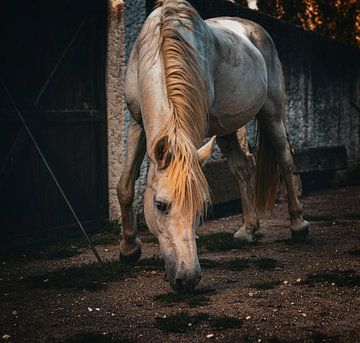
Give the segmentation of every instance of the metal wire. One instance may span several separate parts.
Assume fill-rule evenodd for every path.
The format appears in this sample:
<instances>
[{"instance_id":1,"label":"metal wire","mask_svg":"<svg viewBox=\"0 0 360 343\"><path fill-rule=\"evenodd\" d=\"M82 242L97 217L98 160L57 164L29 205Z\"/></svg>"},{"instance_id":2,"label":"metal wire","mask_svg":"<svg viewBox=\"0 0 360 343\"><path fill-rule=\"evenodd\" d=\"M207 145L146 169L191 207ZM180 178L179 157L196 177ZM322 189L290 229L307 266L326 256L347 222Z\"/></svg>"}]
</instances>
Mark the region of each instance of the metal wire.
<instances>
[{"instance_id":1,"label":"metal wire","mask_svg":"<svg viewBox=\"0 0 360 343\"><path fill-rule=\"evenodd\" d=\"M6 86L2 78L0 76L0 82L8 97L11 103L19 117L24 127L36 149L38 153L45 165L48 171L61 194L71 212L77 223L81 231L85 237L88 243L98 262L102 264L103 262L97 251L91 241L74 210L71 204L58 181L54 173L48 163L45 157L36 141L29 128L24 118L14 100Z\"/></svg>"}]
</instances>

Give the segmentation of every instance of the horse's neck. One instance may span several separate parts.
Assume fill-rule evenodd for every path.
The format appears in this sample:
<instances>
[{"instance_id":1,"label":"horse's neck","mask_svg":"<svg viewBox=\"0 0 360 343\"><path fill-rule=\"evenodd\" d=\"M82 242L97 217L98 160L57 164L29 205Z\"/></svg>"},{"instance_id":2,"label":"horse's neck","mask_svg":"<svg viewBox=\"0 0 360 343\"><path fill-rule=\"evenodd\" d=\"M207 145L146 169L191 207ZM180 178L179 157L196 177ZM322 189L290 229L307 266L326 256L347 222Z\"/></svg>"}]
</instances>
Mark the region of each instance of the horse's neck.
<instances>
[{"instance_id":1,"label":"horse's neck","mask_svg":"<svg viewBox=\"0 0 360 343\"><path fill-rule=\"evenodd\" d=\"M143 120L147 134L147 139L149 143L156 137L158 132L167 121L167 118L172 115L172 109L167 92L167 85L165 75L163 56L160 50L159 43L161 39L159 30L160 12L158 8L150 15L143 28L144 35L143 44L139 46L139 82L141 105ZM212 33L204 22L199 17L195 17L193 22L189 23L189 19L184 22L178 21L174 22L174 28L189 45L194 48L198 56L198 70L201 76L201 79L205 81L206 92L205 99L210 107L214 97L213 76L213 40ZM190 24L194 27L193 31L188 29Z\"/></svg>"}]
</instances>

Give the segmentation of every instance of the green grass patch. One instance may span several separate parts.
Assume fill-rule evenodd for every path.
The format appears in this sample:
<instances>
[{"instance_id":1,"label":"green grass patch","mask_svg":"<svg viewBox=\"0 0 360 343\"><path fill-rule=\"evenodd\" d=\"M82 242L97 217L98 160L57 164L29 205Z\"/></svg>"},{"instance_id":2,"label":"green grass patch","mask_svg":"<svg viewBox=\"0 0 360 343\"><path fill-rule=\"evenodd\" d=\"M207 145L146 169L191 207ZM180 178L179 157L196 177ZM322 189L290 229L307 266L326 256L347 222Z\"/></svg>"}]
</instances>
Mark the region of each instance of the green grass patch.
<instances>
[{"instance_id":1,"label":"green grass patch","mask_svg":"<svg viewBox=\"0 0 360 343\"><path fill-rule=\"evenodd\" d=\"M213 316L205 313L201 313L193 315L191 315L186 312L180 312L180 313L163 318L159 317L155 318L155 326L159 329L164 332L184 333L191 330L195 327L202 323L206 323L215 330L219 330L239 328L243 324L242 320L235 318L226 316L222 317Z\"/></svg>"},{"instance_id":2,"label":"green grass patch","mask_svg":"<svg viewBox=\"0 0 360 343\"><path fill-rule=\"evenodd\" d=\"M75 237L71 237L66 239L62 239L60 243L48 242L34 245L26 247L22 247L1 253L0 258L4 260L23 258L24 257L45 260L51 260L67 258L81 254L85 248L88 248L88 241L82 236ZM94 245L117 244L121 238L120 234L121 228L119 222L115 220L116 221L105 221L103 231L93 234L89 234L90 239Z\"/></svg>"},{"instance_id":3,"label":"green grass patch","mask_svg":"<svg viewBox=\"0 0 360 343\"><path fill-rule=\"evenodd\" d=\"M137 266L144 268L142 269L151 270L157 270L161 271L165 270L165 263L163 259L161 257L154 255L154 256L147 258L141 259L137 264Z\"/></svg>"},{"instance_id":4,"label":"green grass patch","mask_svg":"<svg viewBox=\"0 0 360 343\"><path fill-rule=\"evenodd\" d=\"M345 213L343 214L338 216L332 215L325 215L327 214L321 215L310 215L304 216L304 219L310 221L315 221L313 222L320 221L333 221L344 218L345 219L360 219L360 213Z\"/></svg>"},{"instance_id":5,"label":"green grass patch","mask_svg":"<svg viewBox=\"0 0 360 343\"><path fill-rule=\"evenodd\" d=\"M246 259L236 258L238 259L223 260L200 259L200 263L202 267L207 269L216 268L222 268L235 271L241 271L253 267L264 270L270 270L275 268L279 266L279 262L277 260L269 258L252 258Z\"/></svg>"},{"instance_id":6,"label":"green grass patch","mask_svg":"<svg viewBox=\"0 0 360 343\"><path fill-rule=\"evenodd\" d=\"M300 283L311 286L314 286L319 283L329 283L334 284L339 287L349 287L360 286L360 275L357 275L354 270L347 270L343 271L333 271L316 274L311 274L307 276L305 280Z\"/></svg>"},{"instance_id":7,"label":"green grass patch","mask_svg":"<svg viewBox=\"0 0 360 343\"><path fill-rule=\"evenodd\" d=\"M0 254L0 258L4 260L17 259L25 257L29 258L45 260L49 260L64 259L81 254L83 250L89 247L86 239L82 236L78 236L65 239L62 239L60 243L49 242L30 246L17 248L10 251L5 251ZM118 244L120 237L120 226L117 221L112 222L106 222L103 230L98 233L89 235L92 242L95 245Z\"/></svg>"},{"instance_id":8,"label":"green grass patch","mask_svg":"<svg viewBox=\"0 0 360 343\"><path fill-rule=\"evenodd\" d=\"M355 249L353 250L349 250L348 253L349 254L353 256L360 256L360 249Z\"/></svg>"},{"instance_id":9,"label":"green grass patch","mask_svg":"<svg viewBox=\"0 0 360 343\"><path fill-rule=\"evenodd\" d=\"M155 326L163 332L167 332L184 333L190 330L195 326L201 322L208 319L208 315L203 313L194 315L191 315L186 312L181 312L175 315L167 316L166 318L158 317L155 318Z\"/></svg>"},{"instance_id":10,"label":"green grass patch","mask_svg":"<svg viewBox=\"0 0 360 343\"><path fill-rule=\"evenodd\" d=\"M69 268L57 270L39 275L32 276L26 279L26 282L29 288L55 288L60 289L64 288L85 289L91 291L97 291L106 288L107 283L120 280L127 276L131 276L131 268L123 264L120 261L114 260L112 261L108 261L103 264L95 263L85 264L78 266L73 266Z\"/></svg>"},{"instance_id":11,"label":"green grass patch","mask_svg":"<svg viewBox=\"0 0 360 343\"><path fill-rule=\"evenodd\" d=\"M308 221L334 221L334 220L338 219L338 217L333 215L307 215L303 217L305 218L304 219Z\"/></svg>"},{"instance_id":12,"label":"green grass patch","mask_svg":"<svg viewBox=\"0 0 360 343\"><path fill-rule=\"evenodd\" d=\"M266 290L273 289L280 285L282 281L276 280L272 281L267 281L251 283L251 284L248 286L257 290Z\"/></svg>"},{"instance_id":13,"label":"green grass patch","mask_svg":"<svg viewBox=\"0 0 360 343\"><path fill-rule=\"evenodd\" d=\"M223 267L223 261L218 260L206 259L200 259L200 261L199 261L202 268L208 269L219 268Z\"/></svg>"},{"instance_id":14,"label":"green grass patch","mask_svg":"<svg viewBox=\"0 0 360 343\"><path fill-rule=\"evenodd\" d=\"M273 269L279 266L279 264L277 260L270 258L266 258L260 257L262 258L257 258L252 261L253 265L259 269L267 270L269 269Z\"/></svg>"},{"instance_id":15,"label":"green grass patch","mask_svg":"<svg viewBox=\"0 0 360 343\"><path fill-rule=\"evenodd\" d=\"M222 330L238 328L242 326L243 322L243 320L237 318L225 316L221 317L216 317L210 318L209 322L210 326L216 330Z\"/></svg>"},{"instance_id":16,"label":"green grass patch","mask_svg":"<svg viewBox=\"0 0 360 343\"><path fill-rule=\"evenodd\" d=\"M63 343L128 343L133 342L132 340L125 338L118 338L108 334L106 335L99 333L93 332L89 332L87 333L81 333L69 338L64 341L60 341Z\"/></svg>"},{"instance_id":17,"label":"green grass patch","mask_svg":"<svg viewBox=\"0 0 360 343\"><path fill-rule=\"evenodd\" d=\"M169 304L185 303L191 307L201 306L208 304L210 300L209 295L214 293L216 291L213 289L200 289L195 291L192 293L173 293L161 294L154 297L154 300L162 303Z\"/></svg>"},{"instance_id":18,"label":"green grass patch","mask_svg":"<svg viewBox=\"0 0 360 343\"><path fill-rule=\"evenodd\" d=\"M229 232L218 232L216 233L212 233L200 236L196 241L198 248L204 248L209 251L225 251L235 249L239 249L245 246L249 245L253 245L257 242L251 243L239 240L233 238L233 233Z\"/></svg>"}]
</instances>

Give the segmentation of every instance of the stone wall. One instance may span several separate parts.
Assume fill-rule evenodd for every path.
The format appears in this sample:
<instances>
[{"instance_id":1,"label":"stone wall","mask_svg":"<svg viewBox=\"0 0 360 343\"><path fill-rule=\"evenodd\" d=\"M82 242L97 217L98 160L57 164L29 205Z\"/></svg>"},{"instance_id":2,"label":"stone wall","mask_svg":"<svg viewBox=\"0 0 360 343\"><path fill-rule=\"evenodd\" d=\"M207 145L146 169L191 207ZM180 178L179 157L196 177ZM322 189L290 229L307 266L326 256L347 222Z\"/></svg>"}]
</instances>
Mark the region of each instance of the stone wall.
<instances>
[{"instance_id":1,"label":"stone wall","mask_svg":"<svg viewBox=\"0 0 360 343\"><path fill-rule=\"evenodd\" d=\"M107 63L107 77L106 84L108 141L108 171L109 203L109 217L115 219L120 217L120 208L117 199L116 188L122 164L125 158L124 149L125 126L124 105L124 89L125 55L124 44L125 40L124 29L124 5L123 0L109 0L108 23Z\"/></svg>"},{"instance_id":2,"label":"stone wall","mask_svg":"<svg viewBox=\"0 0 360 343\"><path fill-rule=\"evenodd\" d=\"M107 102L108 124L108 162L109 168L108 172L109 184L109 217L112 219L119 219L121 215L116 192L116 186L126 157L127 135L127 131L129 120L129 113L125 103L124 94L124 80L127 61L136 38L146 17L145 0L109 0L108 37L107 66ZM141 209L141 205L142 195L145 184L146 170L146 160L143 165L141 175L136 185L135 206L136 209Z\"/></svg>"}]
</instances>

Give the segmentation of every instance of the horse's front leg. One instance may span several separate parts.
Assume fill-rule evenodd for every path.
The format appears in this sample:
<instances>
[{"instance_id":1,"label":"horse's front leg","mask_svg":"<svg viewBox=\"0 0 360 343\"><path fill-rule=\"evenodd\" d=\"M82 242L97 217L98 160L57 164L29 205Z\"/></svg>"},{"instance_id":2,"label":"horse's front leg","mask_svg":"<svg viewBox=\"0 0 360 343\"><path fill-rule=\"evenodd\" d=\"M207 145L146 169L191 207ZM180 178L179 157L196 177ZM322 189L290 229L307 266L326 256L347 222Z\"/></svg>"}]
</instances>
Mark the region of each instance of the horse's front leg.
<instances>
[{"instance_id":1,"label":"horse's front leg","mask_svg":"<svg viewBox=\"0 0 360 343\"><path fill-rule=\"evenodd\" d=\"M135 181L138 175L146 150L146 142L145 133L142 125L131 118L128 135L127 154L125 165L117 186L117 193L121 209L122 218L122 240L120 244L120 259L124 262L133 264L137 262L141 255L141 241L136 237L137 233L136 217L134 217L133 208L134 191Z\"/></svg>"},{"instance_id":2,"label":"horse's front leg","mask_svg":"<svg viewBox=\"0 0 360 343\"><path fill-rule=\"evenodd\" d=\"M243 214L243 224L235 234L234 237L238 239L245 240L251 243L254 239L254 233L259 229L259 221L257 212L254 206L253 197L253 189L249 170L250 166L247 157L241 148L238 141L236 133L235 132L229 135L217 138L217 141L221 150L227 159L230 170L238 185L240 192Z\"/></svg>"}]
</instances>

